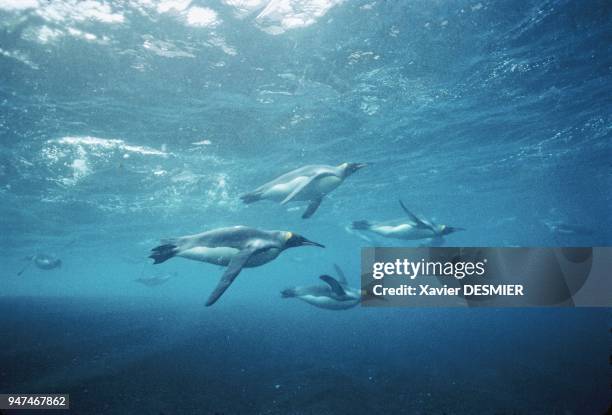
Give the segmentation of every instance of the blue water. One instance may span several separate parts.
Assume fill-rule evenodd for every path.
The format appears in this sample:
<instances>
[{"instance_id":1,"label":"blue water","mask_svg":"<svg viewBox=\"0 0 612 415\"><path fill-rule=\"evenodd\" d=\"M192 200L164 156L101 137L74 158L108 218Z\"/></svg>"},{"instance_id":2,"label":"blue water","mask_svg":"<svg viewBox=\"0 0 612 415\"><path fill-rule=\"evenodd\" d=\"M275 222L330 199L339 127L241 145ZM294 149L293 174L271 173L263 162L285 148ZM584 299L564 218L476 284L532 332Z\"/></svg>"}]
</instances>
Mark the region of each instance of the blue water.
<instances>
[{"instance_id":1,"label":"blue water","mask_svg":"<svg viewBox=\"0 0 612 415\"><path fill-rule=\"evenodd\" d=\"M354 220L386 220L402 216L397 199L434 221L467 229L445 238L447 246L606 246L612 243L612 30L612 9L607 1L403 1L265 0L81 2L65 0L0 0L0 237L0 331L5 343L0 353L0 392L70 393L74 414L320 414L385 413L434 414L603 414L610 403L610 311L605 309L544 310L382 309L320 310L279 295L285 287L312 283L338 262L358 286L360 246L413 246L420 244L386 239L365 240L345 229ZM244 271L216 305L203 307L223 269L178 258L153 267L146 257L160 239L238 224L297 232L328 247L291 249L269 264ZM245 206L238 196L283 173L306 164L339 164L346 161L369 163L328 196L312 219L301 220L302 206L263 202ZM25 255L49 253L62 258L63 267L48 271L31 266L18 278ZM150 288L132 281L137 277L177 273L164 285Z\"/></svg>"}]
</instances>

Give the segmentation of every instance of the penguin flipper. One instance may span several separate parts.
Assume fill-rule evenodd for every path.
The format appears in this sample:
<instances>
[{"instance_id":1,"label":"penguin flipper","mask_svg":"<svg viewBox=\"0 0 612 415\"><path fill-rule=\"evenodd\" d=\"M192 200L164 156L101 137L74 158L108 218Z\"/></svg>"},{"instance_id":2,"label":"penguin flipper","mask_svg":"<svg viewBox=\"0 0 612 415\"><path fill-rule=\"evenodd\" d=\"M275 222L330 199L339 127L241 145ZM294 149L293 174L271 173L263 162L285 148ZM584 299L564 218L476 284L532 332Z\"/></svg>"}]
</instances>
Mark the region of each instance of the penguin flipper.
<instances>
[{"instance_id":1,"label":"penguin flipper","mask_svg":"<svg viewBox=\"0 0 612 415\"><path fill-rule=\"evenodd\" d=\"M289 194L281 203L281 206L289 202L316 180L328 176L333 176L333 173L329 172L325 172L313 175L308 177Z\"/></svg>"},{"instance_id":2,"label":"penguin flipper","mask_svg":"<svg viewBox=\"0 0 612 415\"><path fill-rule=\"evenodd\" d=\"M343 271L338 264L334 264L334 268L338 277L338 281L343 285L347 285L348 283L345 275Z\"/></svg>"},{"instance_id":3,"label":"penguin flipper","mask_svg":"<svg viewBox=\"0 0 612 415\"><path fill-rule=\"evenodd\" d=\"M418 217L413 213L407 209L402 200L399 200L400 205L404 211L412 221L416 223L419 227L430 229L434 230L433 229L432 225L426 222Z\"/></svg>"},{"instance_id":4,"label":"penguin flipper","mask_svg":"<svg viewBox=\"0 0 612 415\"><path fill-rule=\"evenodd\" d=\"M346 296L346 292L345 291L337 280L332 277L328 275L321 275L319 278L323 281L327 283L330 287L335 295L342 297Z\"/></svg>"},{"instance_id":5,"label":"penguin flipper","mask_svg":"<svg viewBox=\"0 0 612 415\"><path fill-rule=\"evenodd\" d=\"M320 205L322 201L322 198L317 198L319 199L312 200L303 214L302 217L304 219L310 218L316 211Z\"/></svg>"},{"instance_id":6,"label":"penguin flipper","mask_svg":"<svg viewBox=\"0 0 612 415\"><path fill-rule=\"evenodd\" d=\"M233 257L221 278L218 284L214 290L210 295L205 305L210 306L214 304L233 282L252 255L258 250L255 249L244 249Z\"/></svg>"}]
</instances>

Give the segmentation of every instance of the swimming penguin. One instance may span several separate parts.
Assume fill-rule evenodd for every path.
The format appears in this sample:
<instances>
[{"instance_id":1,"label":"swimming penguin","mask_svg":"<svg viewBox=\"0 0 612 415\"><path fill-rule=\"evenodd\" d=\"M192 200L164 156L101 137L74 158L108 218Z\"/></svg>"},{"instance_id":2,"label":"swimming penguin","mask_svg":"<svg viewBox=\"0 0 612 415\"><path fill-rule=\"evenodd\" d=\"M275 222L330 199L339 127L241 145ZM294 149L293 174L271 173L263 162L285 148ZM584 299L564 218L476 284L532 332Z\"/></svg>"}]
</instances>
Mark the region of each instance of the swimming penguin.
<instances>
[{"instance_id":1,"label":"swimming penguin","mask_svg":"<svg viewBox=\"0 0 612 415\"><path fill-rule=\"evenodd\" d=\"M310 165L302 167L287 173L261 186L254 191L241 196L244 203L248 204L262 200L272 200L285 204L292 201L307 201L310 203L301 218L310 218L318 208L324 196L335 189L349 176L367 165L362 163L343 163L338 166L316 165Z\"/></svg>"},{"instance_id":2,"label":"swimming penguin","mask_svg":"<svg viewBox=\"0 0 612 415\"><path fill-rule=\"evenodd\" d=\"M154 259L155 264L161 263L175 256L220 265L227 267L217 286L206 302L206 307L214 304L234 280L244 267L256 267L272 261L283 251L288 248L303 246L313 246L324 247L324 245L311 241L297 234L285 231L266 231L243 226L221 228L194 235L180 237L162 241L163 244L153 249L150 258Z\"/></svg>"},{"instance_id":3,"label":"swimming penguin","mask_svg":"<svg viewBox=\"0 0 612 415\"><path fill-rule=\"evenodd\" d=\"M370 287L364 290L349 287L345 275L342 270L338 265L334 265L338 278L338 280L328 275L322 275L318 277L328 285L306 286L300 286L286 289L281 292L282 298L297 298L316 307L331 310L343 310L353 308L362 302L362 298L367 299L373 298Z\"/></svg>"},{"instance_id":4,"label":"swimming penguin","mask_svg":"<svg viewBox=\"0 0 612 415\"><path fill-rule=\"evenodd\" d=\"M33 264L40 269L49 270L61 267L62 263L61 259L55 257L50 255L44 254L35 254L37 255L28 256L23 259L29 261L16 275L21 276L30 265Z\"/></svg>"},{"instance_id":5,"label":"swimming penguin","mask_svg":"<svg viewBox=\"0 0 612 415\"><path fill-rule=\"evenodd\" d=\"M593 229L583 225L579 223L575 223L567 222L560 220L554 220L546 219L541 221L548 229L551 233L559 235L582 235L589 236L594 233Z\"/></svg>"},{"instance_id":6,"label":"swimming penguin","mask_svg":"<svg viewBox=\"0 0 612 415\"><path fill-rule=\"evenodd\" d=\"M408 240L429 239L435 239L440 240L446 235L459 231L464 230L463 228L435 224L430 221L420 218L408 210L400 199L400 205L408 217L409 220L402 219L382 222L371 223L366 220L357 221L352 223L352 229L371 232L385 237Z\"/></svg>"}]
</instances>

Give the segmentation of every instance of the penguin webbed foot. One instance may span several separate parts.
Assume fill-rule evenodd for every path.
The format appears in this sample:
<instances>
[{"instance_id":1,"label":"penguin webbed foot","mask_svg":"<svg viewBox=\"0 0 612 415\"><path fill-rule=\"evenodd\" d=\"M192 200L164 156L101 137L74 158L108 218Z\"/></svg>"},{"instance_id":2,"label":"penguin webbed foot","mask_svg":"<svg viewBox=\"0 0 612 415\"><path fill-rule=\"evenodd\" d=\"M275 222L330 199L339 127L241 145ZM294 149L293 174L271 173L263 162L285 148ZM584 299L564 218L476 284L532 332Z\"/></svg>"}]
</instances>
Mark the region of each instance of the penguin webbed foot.
<instances>
[{"instance_id":1,"label":"penguin webbed foot","mask_svg":"<svg viewBox=\"0 0 612 415\"><path fill-rule=\"evenodd\" d=\"M251 192L240 196L240 199L246 204L248 204L256 202L260 200L262 195L256 192Z\"/></svg>"},{"instance_id":2,"label":"penguin webbed foot","mask_svg":"<svg viewBox=\"0 0 612 415\"><path fill-rule=\"evenodd\" d=\"M281 291L281 298L291 298L296 296L296 292L294 288L289 288L287 289L283 289L285 290Z\"/></svg>"},{"instance_id":3,"label":"penguin webbed foot","mask_svg":"<svg viewBox=\"0 0 612 415\"><path fill-rule=\"evenodd\" d=\"M172 244L163 244L152 249L149 258L153 259L155 264L162 263L171 258L175 256L178 250L176 245Z\"/></svg>"}]
</instances>

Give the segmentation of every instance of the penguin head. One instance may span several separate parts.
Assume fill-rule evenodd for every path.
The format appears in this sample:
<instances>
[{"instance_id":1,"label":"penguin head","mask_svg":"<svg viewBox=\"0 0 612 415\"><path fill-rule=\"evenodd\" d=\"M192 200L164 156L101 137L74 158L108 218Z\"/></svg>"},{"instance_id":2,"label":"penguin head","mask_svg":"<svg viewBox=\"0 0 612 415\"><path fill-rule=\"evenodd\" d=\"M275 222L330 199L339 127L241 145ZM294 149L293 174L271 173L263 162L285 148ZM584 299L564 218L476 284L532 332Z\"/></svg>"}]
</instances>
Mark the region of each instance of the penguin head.
<instances>
[{"instance_id":1,"label":"penguin head","mask_svg":"<svg viewBox=\"0 0 612 415\"><path fill-rule=\"evenodd\" d=\"M367 166L367 164L363 163L344 163L339 166L342 169L344 177L348 177L349 176L358 170L362 168Z\"/></svg>"},{"instance_id":2,"label":"penguin head","mask_svg":"<svg viewBox=\"0 0 612 415\"><path fill-rule=\"evenodd\" d=\"M438 228L438 233L441 235L447 235L458 231L462 231L466 229L465 228L457 227L453 227L445 225L439 225Z\"/></svg>"},{"instance_id":3,"label":"penguin head","mask_svg":"<svg viewBox=\"0 0 612 415\"><path fill-rule=\"evenodd\" d=\"M325 246L316 242L311 241L301 235L290 232L286 232L286 236L285 243L283 247L285 249L294 247L307 246L315 246L325 248Z\"/></svg>"}]
</instances>

